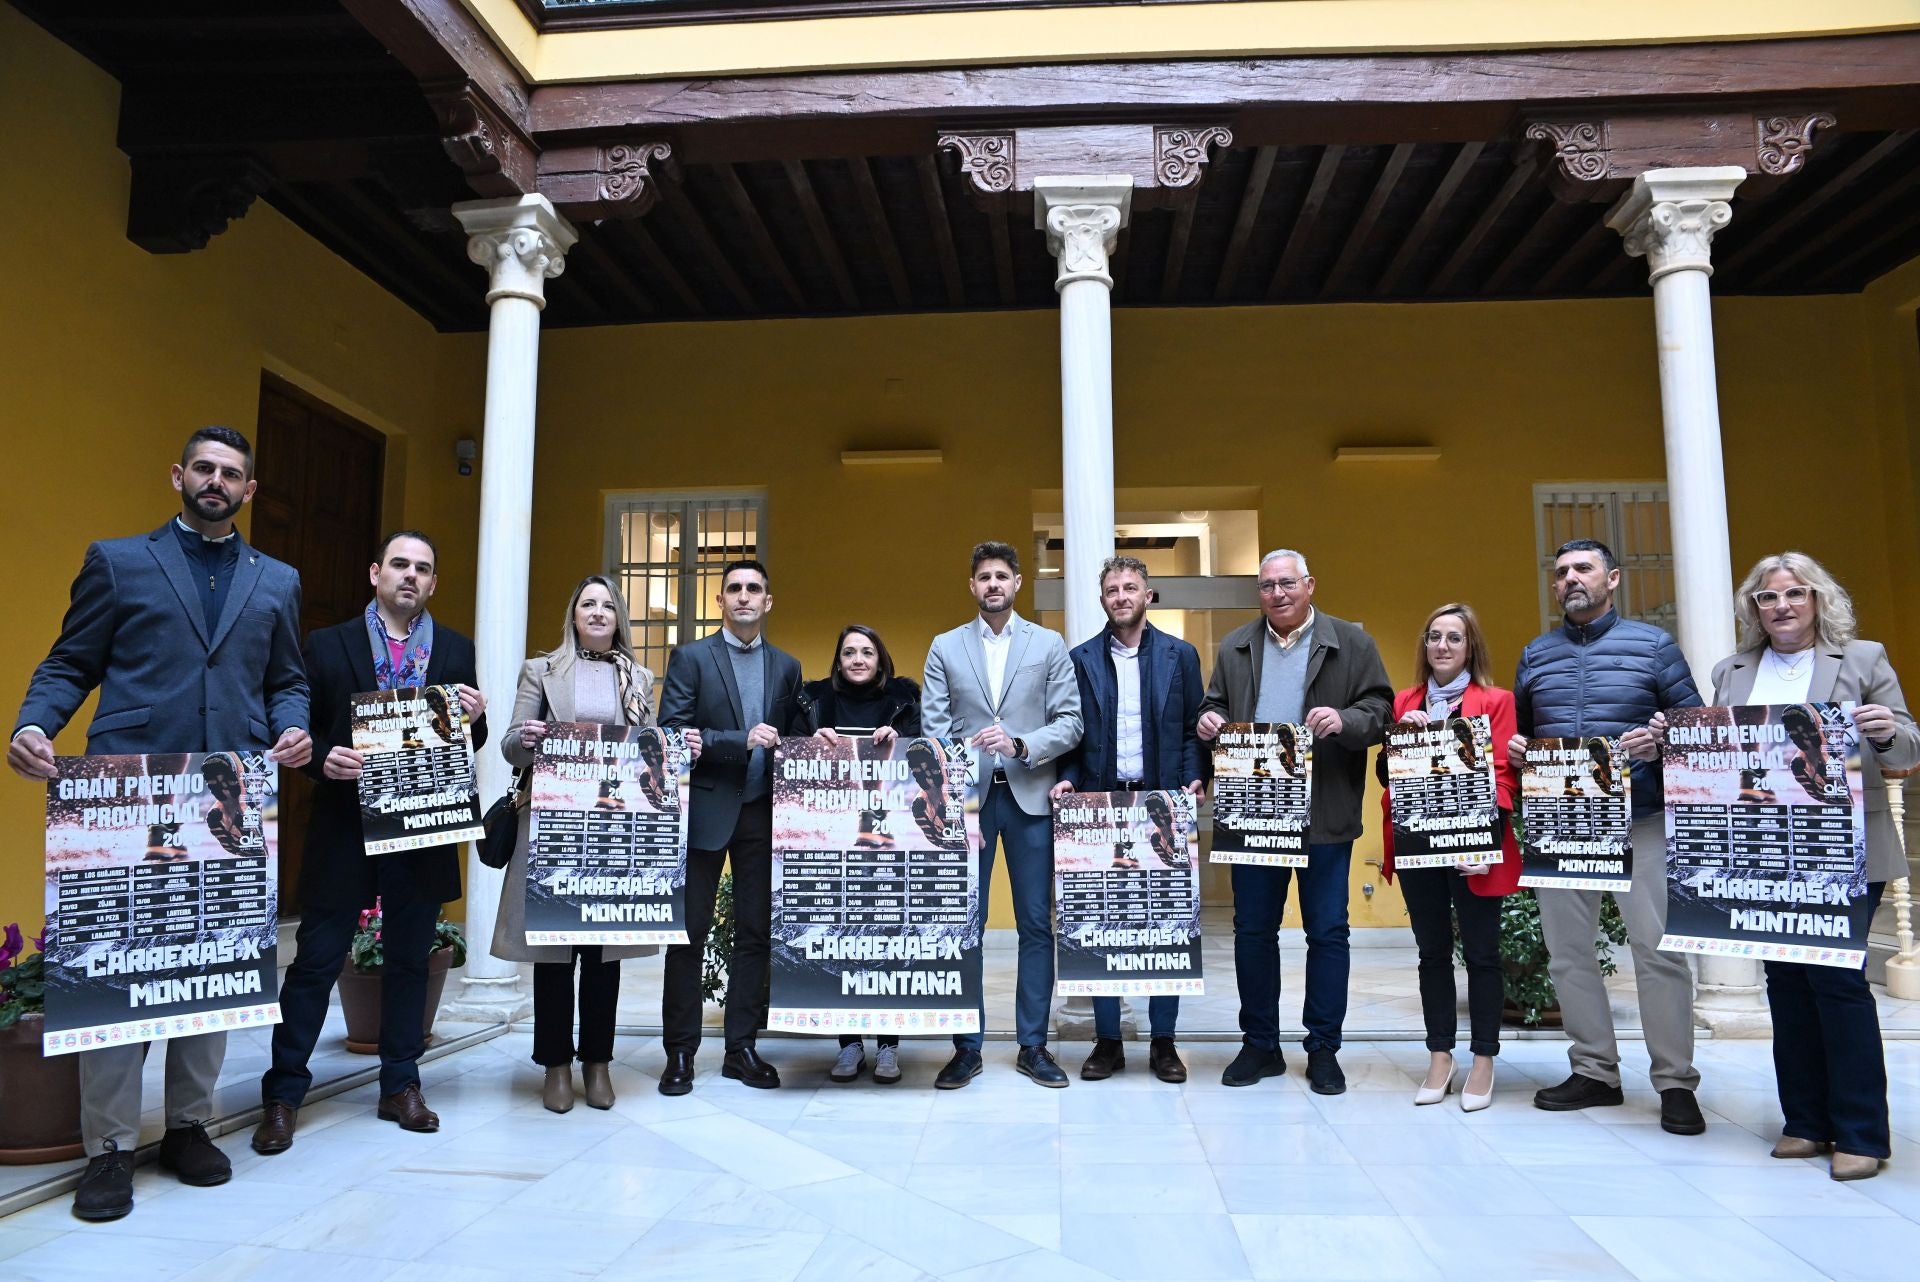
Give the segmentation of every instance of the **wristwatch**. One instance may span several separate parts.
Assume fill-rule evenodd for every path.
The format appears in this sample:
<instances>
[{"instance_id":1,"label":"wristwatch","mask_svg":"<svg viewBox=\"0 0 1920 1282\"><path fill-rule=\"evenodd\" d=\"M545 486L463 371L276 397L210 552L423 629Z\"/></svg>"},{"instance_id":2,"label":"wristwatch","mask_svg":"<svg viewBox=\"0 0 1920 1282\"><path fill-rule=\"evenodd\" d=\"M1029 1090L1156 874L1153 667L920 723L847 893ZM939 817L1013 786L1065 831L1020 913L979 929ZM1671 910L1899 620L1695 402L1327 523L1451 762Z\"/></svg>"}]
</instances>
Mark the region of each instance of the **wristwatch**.
<instances>
[{"instance_id":1,"label":"wristwatch","mask_svg":"<svg viewBox=\"0 0 1920 1282\"><path fill-rule=\"evenodd\" d=\"M1014 753L1015 757L1024 762L1028 757L1027 747L1023 739L1016 737L1013 739Z\"/></svg>"}]
</instances>

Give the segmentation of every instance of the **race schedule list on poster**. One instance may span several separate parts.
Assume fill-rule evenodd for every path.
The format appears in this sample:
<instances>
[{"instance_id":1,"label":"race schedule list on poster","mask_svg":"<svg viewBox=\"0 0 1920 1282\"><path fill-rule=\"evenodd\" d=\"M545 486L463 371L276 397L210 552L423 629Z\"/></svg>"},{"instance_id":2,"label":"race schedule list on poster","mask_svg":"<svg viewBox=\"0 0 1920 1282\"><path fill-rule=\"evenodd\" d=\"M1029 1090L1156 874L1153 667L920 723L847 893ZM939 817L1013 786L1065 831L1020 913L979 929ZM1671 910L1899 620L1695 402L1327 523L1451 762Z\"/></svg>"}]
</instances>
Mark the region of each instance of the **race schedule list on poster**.
<instances>
[{"instance_id":1,"label":"race schedule list on poster","mask_svg":"<svg viewBox=\"0 0 1920 1282\"><path fill-rule=\"evenodd\" d=\"M1099 871L1065 871L1059 874L1061 886L1058 910L1059 928L1064 934L1095 926L1146 928L1150 923L1182 920L1192 912L1193 874L1189 869L1148 868L1116 869Z\"/></svg>"},{"instance_id":2,"label":"race schedule list on poster","mask_svg":"<svg viewBox=\"0 0 1920 1282\"><path fill-rule=\"evenodd\" d=\"M674 812L638 812L626 809L607 808L591 810L538 810L538 851L541 876L560 871L577 878L655 876L664 887L680 864L680 816Z\"/></svg>"},{"instance_id":3,"label":"race schedule list on poster","mask_svg":"<svg viewBox=\"0 0 1920 1282\"><path fill-rule=\"evenodd\" d=\"M783 851L782 893L783 919L793 924L859 933L861 927L888 927L891 933L927 926L965 927L969 916L971 854L965 850L902 850L882 848L859 848L843 851Z\"/></svg>"},{"instance_id":4,"label":"race schedule list on poster","mask_svg":"<svg viewBox=\"0 0 1920 1282\"><path fill-rule=\"evenodd\" d=\"M1690 803L1672 805L1674 869L1683 876L1697 870L1721 870L1731 863L1746 872L1850 874L1856 862L1852 813L1846 806L1743 803L1735 804Z\"/></svg>"},{"instance_id":5,"label":"race schedule list on poster","mask_svg":"<svg viewBox=\"0 0 1920 1282\"><path fill-rule=\"evenodd\" d=\"M243 856L65 871L58 875L61 940L63 944L140 943L162 935L191 935L203 930L263 926L272 919L271 885L264 855Z\"/></svg>"}]
</instances>

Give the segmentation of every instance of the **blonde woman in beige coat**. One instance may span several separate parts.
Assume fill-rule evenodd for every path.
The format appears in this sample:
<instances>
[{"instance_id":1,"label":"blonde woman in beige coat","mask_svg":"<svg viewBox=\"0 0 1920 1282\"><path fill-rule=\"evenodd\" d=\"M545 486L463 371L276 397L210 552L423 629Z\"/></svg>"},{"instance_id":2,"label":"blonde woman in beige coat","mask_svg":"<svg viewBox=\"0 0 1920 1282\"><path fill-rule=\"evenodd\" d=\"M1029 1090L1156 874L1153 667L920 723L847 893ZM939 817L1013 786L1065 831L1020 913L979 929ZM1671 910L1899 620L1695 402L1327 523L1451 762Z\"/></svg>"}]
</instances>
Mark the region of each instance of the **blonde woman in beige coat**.
<instances>
[{"instance_id":1,"label":"blonde woman in beige coat","mask_svg":"<svg viewBox=\"0 0 1920 1282\"><path fill-rule=\"evenodd\" d=\"M564 1113L573 1107L572 1061L581 1060L585 1099L591 1108L608 1109L615 1102L609 1074L622 959L652 954L653 946L529 945L524 938L529 810L523 810L514 854L504 879L491 951L497 958L534 963L534 1061L547 1070L542 1100L549 1110ZM561 646L523 664L510 725L502 740L502 754L517 771L532 763L536 748L551 723L590 722L636 726L653 726L653 673L639 664L631 644L627 609L621 594L605 576L589 576L576 587L568 604ZM579 1040L574 1041L575 967L578 971ZM699 756L698 731L686 731L691 752Z\"/></svg>"}]
</instances>

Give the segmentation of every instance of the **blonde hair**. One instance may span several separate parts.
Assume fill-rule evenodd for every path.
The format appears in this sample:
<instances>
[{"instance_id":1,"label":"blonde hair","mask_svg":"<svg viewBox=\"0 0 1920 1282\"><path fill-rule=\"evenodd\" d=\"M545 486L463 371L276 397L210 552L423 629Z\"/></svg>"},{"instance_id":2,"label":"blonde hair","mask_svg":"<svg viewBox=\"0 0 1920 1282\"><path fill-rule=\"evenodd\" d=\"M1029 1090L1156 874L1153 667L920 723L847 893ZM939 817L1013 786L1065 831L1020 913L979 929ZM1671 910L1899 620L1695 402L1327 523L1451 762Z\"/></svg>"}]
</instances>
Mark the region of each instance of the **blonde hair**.
<instances>
[{"instance_id":1,"label":"blonde hair","mask_svg":"<svg viewBox=\"0 0 1920 1282\"><path fill-rule=\"evenodd\" d=\"M1759 610L1752 597L1774 573L1784 570L1815 592L1815 622L1816 641L1827 646L1843 646L1856 637L1856 618L1850 595L1817 560L1798 551L1789 550L1779 554L1763 557L1757 562L1736 591L1734 602L1741 651L1757 651L1768 645L1768 635L1760 619Z\"/></svg>"},{"instance_id":2,"label":"blonde hair","mask_svg":"<svg viewBox=\"0 0 1920 1282\"><path fill-rule=\"evenodd\" d=\"M1465 669L1469 674L1471 683L1484 687L1492 685L1490 656L1484 634L1474 610L1466 603L1456 602L1443 605L1431 611L1422 625L1417 638L1415 672L1417 682L1424 686L1432 676L1432 666L1427 656L1426 635L1437 618L1452 614L1461 617L1467 650Z\"/></svg>"},{"instance_id":3,"label":"blonde hair","mask_svg":"<svg viewBox=\"0 0 1920 1282\"><path fill-rule=\"evenodd\" d=\"M576 660L580 644L575 622L575 613L580 598L589 587L597 585L606 589L611 599L615 615L613 649L638 665L637 657L631 645L629 615L623 595L610 579L601 575L590 575L582 579L570 595L564 618L562 644L547 655L549 673L556 676L568 673Z\"/></svg>"}]
</instances>

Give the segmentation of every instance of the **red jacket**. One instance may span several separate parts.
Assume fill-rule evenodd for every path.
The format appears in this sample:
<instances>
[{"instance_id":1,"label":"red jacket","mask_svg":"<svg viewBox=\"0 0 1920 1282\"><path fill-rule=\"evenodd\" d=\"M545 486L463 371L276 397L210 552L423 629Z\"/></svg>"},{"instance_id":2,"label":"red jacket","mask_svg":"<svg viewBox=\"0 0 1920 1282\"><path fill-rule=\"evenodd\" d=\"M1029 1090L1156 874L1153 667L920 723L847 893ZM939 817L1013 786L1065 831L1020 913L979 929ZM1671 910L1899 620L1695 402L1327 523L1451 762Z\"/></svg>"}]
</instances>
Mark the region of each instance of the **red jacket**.
<instances>
[{"instance_id":1,"label":"red jacket","mask_svg":"<svg viewBox=\"0 0 1920 1282\"><path fill-rule=\"evenodd\" d=\"M1508 742L1517 732L1515 701L1511 690L1470 683L1463 693L1459 716L1485 715L1489 717L1498 804L1510 819L1516 807L1519 786L1518 773L1508 759ZM1474 893L1491 897L1505 896L1517 889L1521 870L1521 859L1510 821L1504 834L1503 859L1484 874L1466 878ZM1397 692L1393 706L1393 721L1425 705L1426 689L1424 683ZM1383 875L1390 883L1393 873L1393 845L1389 791L1383 787Z\"/></svg>"}]
</instances>

